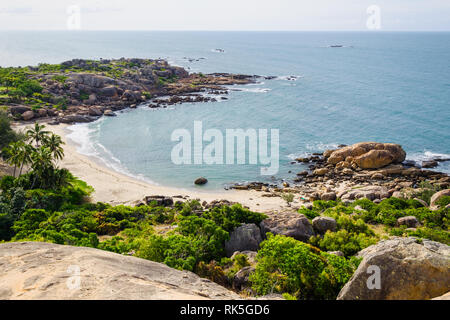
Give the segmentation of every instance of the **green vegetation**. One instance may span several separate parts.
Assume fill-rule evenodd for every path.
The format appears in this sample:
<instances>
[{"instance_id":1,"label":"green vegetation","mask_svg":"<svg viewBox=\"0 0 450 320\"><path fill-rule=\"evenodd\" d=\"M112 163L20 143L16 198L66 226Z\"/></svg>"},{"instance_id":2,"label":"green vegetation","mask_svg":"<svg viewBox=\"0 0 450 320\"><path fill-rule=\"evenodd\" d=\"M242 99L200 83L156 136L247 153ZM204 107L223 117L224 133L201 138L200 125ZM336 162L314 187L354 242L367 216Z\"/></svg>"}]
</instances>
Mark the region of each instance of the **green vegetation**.
<instances>
[{"instance_id":1,"label":"green vegetation","mask_svg":"<svg viewBox=\"0 0 450 320\"><path fill-rule=\"evenodd\" d=\"M143 91L142 94L147 100L151 99L152 97L151 93L146 91Z\"/></svg>"},{"instance_id":2,"label":"green vegetation","mask_svg":"<svg viewBox=\"0 0 450 320\"><path fill-rule=\"evenodd\" d=\"M63 142L60 137L44 130L45 126L35 123L34 127L26 132L25 139L10 144L5 150L7 157L6 161L14 168L14 178L18 168L20 176L23 170L29 168L30 170L28 173L20 177L21 185L30 189L39 188L46 189L50 189L57 186L63 185L70 174L65 170L61 170L57 169L57 161L62 159L64 155L62 147Z\"/></svg>"},{"instance_id":3,"label":"green vegetation","mask_svg":"<svg viewBox=\"0 0 450 320\"><path fill-rule=\"evenodd\" d=\"M290 206L290 205L294 200L294 195L291 193L283 193L281 196L284 201L286 201L287 205Z\"/></svg>"},{"instance_id":4,"label":"green vegetation","mask_svg":"<svg viewBox=\"0 0 450 320\"><path fill-rule=\"evenodd\" d=\"M52 93L48 89L56 82L65 89L69 88L68 80L70 73L90 73L102 75L117 79L139 73L138 67L154 64L154 61L148 60L142 60L134 62L125 60L80 60L78 61L71 61L60 64L40 64L36 67L12 67L4 68L0 67L0 105L22 104L30 106L34 109L38 109L44 106L52 106L59 109L64 109L70 99L71 93L67 92L61 95ZM167 78L160 78L159 83L163 86L167 83L177 81L177 76L171 76ZM90 97L86 92L80 92L80 100L86 100ZM149 99L149 93L144 95Z\"/></svg>"},{"instance_id":5,"label":"green vegetation","mask_svg":"<svg viewBox=\"0 0 450 320\"><path fill-rule=\"evenodd\" d=\"M254 289L257 293L262 295L274 292L287 293L299 299L335 299L343 285L350 279L359 262L356 258L352 258L348 259L323 252L312 246L296 240L292 238L283 236L274 236L269 234L267 240L263 242L257 256L258 262L255 273L250 276Z\"/></svg>"},{"instance_id":6,"label":"green vegetation","mask_svg":"<svg viewBox=\"0 0 450 320\"><path fill-rule=\"evenodd\" d=\"M54 80L63 84L65 83L65 82L68 78L67 76L61 75L54 75L52 78L52 80Z\"/></svg>"},{"instance_id":7,"label":"green vegetation","mask_svg":"<svg viewBox=\"0 0 450 320\"><path fill-rule=\"evenodd\" d=\"M353 207L347 207L334 201L315 201L311 212L307 216L314 217L320 215L320 214L334 218L337 223L337 232L332 232L328 231L323 237L317 236L310 238L310 243L313 245L326 251L339 251L343 252L345 256L350 256L355 254L362 249L375 243L379 240L378 238L369 226L357 215L353 215Z\"/></svg>"},{"instance_id":8,"label":"green vegetation","mask_svg":"<svg viewBox=\"0 0 450 320\"><path fill-rule=\"evenodd\" d=\"M43 89L39 82L35 79L33 79L34 73L28 68L0 68L0 103L8 104L17 103L22 103L34 106L51 102L51 96L46 94L42 94Z\"/></svg>"},{"instance_id":9,"label":"green vegetation","mask_svg":"<svg viewBox=\"0 0 450 320\"><path fill-rule=\"evenodd\" d=\"M79 96L80 100L85 101L83 100L88 100L89 98L89 94L84 91L80 91Z\"/></svg>"},{"instance_id":10,"label":"green vegetation","mask_svg":"<svg viewBox=\"0 0 450 320\"><path fill-rule=\"evenodd\" d=\"M412 236L450 244L448 210L445 206L450 202L450 197L442 197L438 204L443 208L433 211L423 207L419 201L389 198L376 205L367 199L360 199L347 206L339 201L315 201L311 209L302 208L298 211L311 219L320 216L327 216L336 219L337 231L311 237L308 244L285 236L268 234L256 256L256 262L250 262L245 254L237 254L232 259L225 256L225 243L234 229L244 223L254 223L259 225L266 215L248 210L237 204L206 209L196 200L175 203L172 207L158 206L156 202L135 207L88 202L88 197L94 190L84 182L76 178L67 170L58 168L58 163L64 156L61 138L45 130L45 126L36 124L25 132L22 138L14 135L11 131L8 118L0 114L2 142L10 141L5 150L5 158L14 168L14 176L5 176L0 181L0 241L43 241L61 244L92 247L117 253L131 255L163 263L176 269L193 271L199 275L231 288L235 276L243 267L253 266L256 270L250 276L250 285L240 289L242 294L257 295L279 293L288 300L309 299L335 299L342 287L350 278L360 262L354 255L359 251L375 243L387 235ZM420 224L416 229L397 225L397 218L406 216L415 216ZM343 257L325 251L343 251Z\"/></svg>"},{"instance_id":11,"label":"green vegetation","mask_svg":"<svg viewBox=\"0 0 450 320\"><path fill-rule=\"evenodd\" d=\"M0 240L18 240L45 241L64 244L95 247L120 253L126 253L133 249L137 256L165 263L171 267L193 271L201 262L208 263L214 260L220 261L225 256L224 245L231 231L242 223L259 223L266 217L262 214L252 212L239 205L204 210L198 201L177 204L172 208L158 207L154 205L135 207L118 206L114 207L100 203L96 204L85 203L85 199L93 190L83 182L75 178L66 170L57 168L57 161L64 157L61 138L45 130L44 126L36 124L32 129L27 130L25 140L9 144L7 150L9 163L14 166L14 176L4 177L0 183L1 192L0 205ZM165 234L155 233L154 228L163 223L168 224L173 223L174 227ZM111 236L104 241L98 240L100 236ZM16 178L16 170L20 174ZM24 168L27 172L22 174Z\"/></svg>"},{"instance_id":12,"label":"green vegetation","mask_svg":"<svg viewBox=\"0 0 450 320\"><path fill-rule=\"evenodd\" d=\"M450 196L444 196L440 198L436 203L438 205L442 208L444 208L448 205L450 204Z\"/></svg>"},{"instance_id":13,"label":"green vegetation","mask_svg":"<svg viewBox=\"0 0 450 320\"><path fill-rule=\"evenodd\" d=\"M4 110L0 110L0 156L6 157L6 153L4 149L12 142L16 142L22 139L23 137L19 134L12 130L11 125L11 121L8 116L6 112Z\"/></svg>"},{"instance_id":14,"label":"green vegetation","mask_svg":"<svg viewBox=\"0 0 450 320\"><path fill-rule=\"evenodd\" d=\"M449 225L449 210L444 207L450 202L448 197L442 197L440 201L441 209L433 211L422 206L420 202L411 199L407 200L396 198L386 199L377 204L367 199L359 199L349 205L334 201L314 201L312 209L300 208L299 212L311 219L320 215L332 217L336 220L338 227L336 232L328 232L323 236L315 236L310 239L310 244L326 251L342 251L345 256L350 256L380 240L381 234L377 234L373 231L375 227L380 226L386 231L383 235L414 236L450 244ZM406 216L415 216L420 224L416 229L409 229L405 226L397 227L397 219Z\"/></svg>"},{"instance_id":15,"label":"green vegetation","mask_svg":"<svg viewBox=\"0 0 450 320\"><path fill-rule=\"evenodd\" d=\"M428 182L424 181L420 183L419 188L420 191L415 194L416 197L424 201L428 204L430 204L430 200L433 194L441 190L437 187Z\"/></svg>"}]
</instances>

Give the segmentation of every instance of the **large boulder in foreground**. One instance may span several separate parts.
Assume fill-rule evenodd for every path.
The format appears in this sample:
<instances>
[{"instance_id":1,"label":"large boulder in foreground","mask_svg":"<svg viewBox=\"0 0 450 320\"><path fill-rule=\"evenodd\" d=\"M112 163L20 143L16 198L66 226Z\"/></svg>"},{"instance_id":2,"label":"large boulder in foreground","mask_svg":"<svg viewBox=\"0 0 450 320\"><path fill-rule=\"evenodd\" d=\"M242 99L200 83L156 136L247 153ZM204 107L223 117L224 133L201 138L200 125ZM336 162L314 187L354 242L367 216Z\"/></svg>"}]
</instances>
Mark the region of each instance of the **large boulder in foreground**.
<instances>
[{"instance_id":1,"label":"large boulder in foreground","mask_svg":"<svg viewBox=\"0 0 450 320\"><path fill-rule=\"evenodd\" d=\"M232 256L234 252L239 251L258 251L259 245L262 241L261 233L260 229L257 225L252 223L253 224L244 224L238 227L231 232L229 240L225 242L225 250L228 257Z\"/></svg>"},{"instance_id":2,"label":"large boulder in foreground","mask_svg":"<svg viewBox=\"0 0 450 320\"><path fill-rule=\"evenodd\" d=\"M109 300L126 299L140 300L167 299L239 299L238 295L206 279L201 278L191 272L175 270L163 264L137 258L91 248L65 246L47 243L33 242L21 242L0 244L0 299L80 299L84 300L101 299Z\"/></svg>"},{"instance_id":3,"label":"large boulder in foreground","mask_svg":"<svg viewBox=\"0 0 450 320\"><path fill-rule=\"evenodd\" d=\"M450 290L450 279L449 275L450 265L450 247L444 244L427 240L420 241L413 237L403 238L396 237L389 240L384 240L359 252L358 256L363 257L362 261L352 277L339 293L338 299L345 300L414 300L429 299L443 295ZM379 289L375 287L369 290L368 282L372 286L377 267L379 268L380 284Z\"/></svg>"},{"instance_id":4,"label":"large boulder in foreground","mask_svg":"<svg viewBox=\"0 0 450 320\"><path fill-rule=\"evenodd\" d=\"M296 213L279 213L269 218L262 221L260 225L261 225L261 231L264 237L269 231L275 235L282 235L291 237L304 242L308 241L310 237L314 235L314 233L312 225L308 218L305 215Z\"/></svg>"},{"instance_id":5,"label":"large boulder in foreground","mask_svg":"<svg viewBox=\"0 0 450 320\"><path fill-rule=\"evenodd\" d=\"M352 163L363 169L375 169L383 167L393 163L400 163L404 161L406 157L406 153L399 144L388 143L366 142L362 142L353 145L344 147L334 151L325 153L328 157L327 162L341 167L344 162L348 164Z\"/></svg>"}]
</instances>

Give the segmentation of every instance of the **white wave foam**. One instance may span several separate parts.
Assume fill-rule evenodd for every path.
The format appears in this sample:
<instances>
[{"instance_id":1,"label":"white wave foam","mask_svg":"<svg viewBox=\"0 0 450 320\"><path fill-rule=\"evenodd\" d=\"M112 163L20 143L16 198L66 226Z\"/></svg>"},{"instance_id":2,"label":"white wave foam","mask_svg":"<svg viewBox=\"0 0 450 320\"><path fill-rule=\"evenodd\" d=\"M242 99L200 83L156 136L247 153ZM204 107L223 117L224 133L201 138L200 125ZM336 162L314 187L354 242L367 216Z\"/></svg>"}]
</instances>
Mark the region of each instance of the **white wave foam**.
<instances>
[{"instance_id":1,"label":"white wave foam","mask_svg":"<svg viewBox=\"0 0 450 320\"><path fill-rule=\"evenodd\" d=\"M287 158L291 160L294 160L298 158L307 157L309 154L306 152L303 152L299 153L294 153L287 155Z\"/></svg>"},{"instance_id":2,"label":"white wave foam","mask_svg":"<svg viewBox=\"0 0 450 320\"><path fill-rule=\"evenodd\" d=\"M418 162L431 160L444 159L450 159L450 154L437 153L430 151L425 150L424 152L420 153L413 153L407 156L407 160L410 160Z\"/></svg>"},{"instance_id":3,"label":"white wave foam","mask_svg":"<svg viewBox=\"0 0 450 320\"><path fill-rule=\"evenodd\" d=\"M307 151L300 152L287 155L287 157L291 160L296 160L294 159L310 156L312 153L317 152L322 152L326 150L330 150L337 149L339 144L335 143L324 143L320 142L318 143L314 143L306 144L306 147Z\"/></svg>"},{"instance_id":4,"label":"white wave foam","mask_svg":"<svg viewBox=\"0 0 450 320\"><path fill-rule=\"evenodd\" d=\"M125 167L119 159L114 156L110 150L96 140L97 138L95 135L100 129L98 125L104 119L103 118L91 123L84 123L71 125L67 129L72 132L66 135L66 137L75 143L77 152L88 157L97 159L107 167L117 172L138 180L140 180L150 184L159 185L141 174L133 174ZM94 127L91 125L97 125Z\"/></svg>"},{"instance_id":5,"label":"white wave foam","mask_svg":"<svg viewBox=\"0 0 450 320\"><path fill-rule=\"evenodd\" d=\"M114 156L105 146L98 142L95 144L100 147L109 157L111 159L115 162L119 164L122 164L120 160L115 157Z\"/></svg>"},{"instance_id":6,"label":"white wave foam","mask_svg":"<svg viewBox=\"0 0 450 320\"><path fill-rule=\"evenodd\" d=\"M96 150L92 142L91 143L91 138L92 134L98 132L98 128L90 128L88 123L82 123L78 124L74 124L66 128L72 132L65 136L72 141L77 145L76 150L81 154L88 156L98 156L98 152Z\"/></svg>"},{"instance_id":7,"label":"white wave foam","mask_svg":"<svg viewBox=\"0 0 450 320\"><path fill-rule=\"evenodd\" d=\"M266 83L263 81L258 81L254 83L249 83L245 85L247 86L254 86L263 85Z\"/></svg>"},{"instance_id":8,"label":"white wave foam","mask_svg":"<svg viewBox=\"0 0 450 320\"><path fill-rule=\"evenodd\" d=\"M296 75L286 75L284 76L278 76L274 79L277 80L294 81L296 81L304 76Z\"/></svg>"},{"instance_id":9,"label":"white wave foam","mask_svg":"<svg viewBox=\"0 0 450 320\"><path fill-rule=\"evenodd\" d=\"M236 91L246 92L259 93L266 93L272 90L268 88L233 88L229 90Z\"/></svg>"},{"instance_id":10,"label":"white wave foam","mask_svg":"<svg viewBox=\"0 0 450 320\"><path fill-rule=\"evenodd\" d=\"M308 144L307 143L306 148L311 151L313 152L318 151L323 151L328 150L337 149L339 145L338 143L326 143L318 142L320 143Z\"/></svg>"}]
</instances>

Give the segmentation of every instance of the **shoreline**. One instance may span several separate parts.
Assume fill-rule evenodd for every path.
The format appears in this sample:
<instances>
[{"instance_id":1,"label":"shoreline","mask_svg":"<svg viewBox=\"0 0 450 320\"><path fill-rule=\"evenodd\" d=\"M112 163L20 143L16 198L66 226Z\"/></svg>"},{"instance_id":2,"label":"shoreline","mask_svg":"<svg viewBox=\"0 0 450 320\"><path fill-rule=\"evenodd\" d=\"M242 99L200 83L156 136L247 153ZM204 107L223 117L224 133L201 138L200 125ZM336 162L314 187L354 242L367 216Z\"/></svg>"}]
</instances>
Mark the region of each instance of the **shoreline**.
<instances>
[{"instance_id":1,"label":"shoreline","mask_svg":"<svg viewBox=\"0 0 450 320\"><path fill-rule=\"evenodd\" d=\"M429 180L432 184L436 183L441 187L448 187L450 181L448 174L427 170L422 170L412 166L393 164L379 169L365 170L359 169L355 171L347 168L334 169L334 165L327 164L326 160L329 155L322 157L314 156L296 159L296 161L310 163L310 173L304 171L298 174L292 186L288 184L281 188L268 188L256 183L251 183L247 186L233 188L229 190L204 190L200 191L151 183L111 167L100 157L84 155L76 150L80 145L68 137L70 124L58 124L50 125L44 121L38 121L47 125L45 129L60 136L65 143L64 148L65 156L63 160L59 162L59 167L67 169L76 177L84 181L95 189L91 197L92 202L101 202L113 205L136 205L143 202L144 198L150 196L173 197L174 201L199 200L203 205L216 201L224 200L234 203L239 203L253 211L265 213L271 215L279 212L294 211L303 206L310 206L314 200L334 200L346 195L353 198L353 189L361 189L362 194L355 196L376 197L377 201L390 196L403 197L421 181ZM283 193L294 193L294 199L289 206L282 197ZM27 123L14 123L14 130L22 130L31 125ZM373 187L381 192L373 194ZM373 195L365 195L366 191ZM342 152L345 148L336 150ZM317 171L327 171L321 174ZM397 145L402 152L401 146Z\"/></svg>"},{"instance_id":2,"label":"shoreline","mask_svg":"<svg viewBox=\"0 0 450 320\"><path fill-rule=\"evenodd\" d=\"M140 201L147 196L159 195L173 197L182 196L186 199L200 199L201 202L205 201L210 202L225 199L232 202L238 202L254 211L262 212L266 212L280 211L287 208L285 201L278 197L263 197L261 191L249 190L198 191L159 185L154 185L109 168L105 165L102 165L99 160L82 154L78 152L76 144L67 137L67 128L70 124L60 124L56 125L47 125L46 129L60 136L65 143L64 148L65 156L58 166L68 169L73 175L87 183L95 189L94 193L90 196L93 202L102 202L114 205L133 205ZM22 124L17 124L14 129L19 130L23 129L30 125Z\"/></svg>"}]
</instances>

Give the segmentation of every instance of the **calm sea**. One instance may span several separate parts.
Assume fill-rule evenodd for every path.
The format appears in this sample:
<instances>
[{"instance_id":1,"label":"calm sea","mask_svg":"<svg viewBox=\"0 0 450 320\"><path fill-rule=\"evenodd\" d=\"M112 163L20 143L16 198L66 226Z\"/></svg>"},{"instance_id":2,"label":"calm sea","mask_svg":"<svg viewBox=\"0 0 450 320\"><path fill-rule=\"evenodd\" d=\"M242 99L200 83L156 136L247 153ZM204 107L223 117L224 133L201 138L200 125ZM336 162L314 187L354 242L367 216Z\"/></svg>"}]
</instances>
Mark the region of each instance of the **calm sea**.
<instances>
[{"instance_id":1,"label":"calm sea","mask_svg":"<svg viewBox=\"0 0 450 320\"><path fill-rule=\"evenodd\" d=\"M210 103L187 104L157 110L142 106L135 110L125 111L114 118L103 118L97 122L72 126L70 137L80 144L79 152L102 159L108 166L139 178L163 185L192 188L194 179L202 175L209 179L208 189L218 189L229 183L236 182L291 178L305 167L289 164L294 157L360 141L392 142L401 144L407 152L407 159L421 160L436 156L450 157L450 33L383 33L361 32L0 32L0 66L34 65L40 62L56 63L75 58L116 58L125 57L162 58L196 72L225 72L277 76L275 80L264 80L256 85L244 86L233 86L227 100ZM204 165L176 166L170 159L171 150L176 143L170 140L172 131L183 127L192 131L194 120L202 120L204 129L215 128L222 130L239 128L280 129L280 171L274 178L260 176L259 165ZM450 172L450 162L440 164L438 170ZM337 49L329 45L343 45Z\"/></svg>"}]
</instances>

